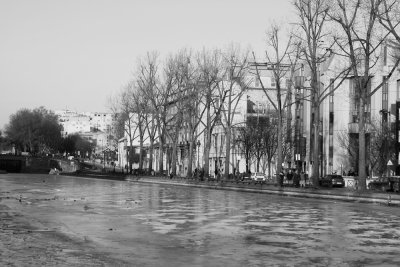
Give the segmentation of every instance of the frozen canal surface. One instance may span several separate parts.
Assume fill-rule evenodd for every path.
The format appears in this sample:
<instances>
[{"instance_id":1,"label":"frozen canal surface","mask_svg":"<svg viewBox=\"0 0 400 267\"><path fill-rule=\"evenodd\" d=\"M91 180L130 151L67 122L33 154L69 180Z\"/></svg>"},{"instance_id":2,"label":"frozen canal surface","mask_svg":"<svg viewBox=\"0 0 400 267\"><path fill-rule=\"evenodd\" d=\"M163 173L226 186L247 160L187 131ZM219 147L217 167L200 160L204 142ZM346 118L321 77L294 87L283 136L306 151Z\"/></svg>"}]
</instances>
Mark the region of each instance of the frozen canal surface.
<instances>
[{"instance_id":1,"label":"frozen canal surface","mask_svg":"<svg viewBox=\"0 0 400 267\"><path fill-rule=\"evenodd\" d=\"M400 208L366 204L338 202L248 193L173 186L144 184L122 181L114 181L43 175L18 175L0 175L0 188L7 187L11 194L18 192L27 205L21 205L21 209L29 209L36 219L58 230L85 240L98 251L104 251L132 266L314 266L400 266Z\"/></svg>"}]
</instances>

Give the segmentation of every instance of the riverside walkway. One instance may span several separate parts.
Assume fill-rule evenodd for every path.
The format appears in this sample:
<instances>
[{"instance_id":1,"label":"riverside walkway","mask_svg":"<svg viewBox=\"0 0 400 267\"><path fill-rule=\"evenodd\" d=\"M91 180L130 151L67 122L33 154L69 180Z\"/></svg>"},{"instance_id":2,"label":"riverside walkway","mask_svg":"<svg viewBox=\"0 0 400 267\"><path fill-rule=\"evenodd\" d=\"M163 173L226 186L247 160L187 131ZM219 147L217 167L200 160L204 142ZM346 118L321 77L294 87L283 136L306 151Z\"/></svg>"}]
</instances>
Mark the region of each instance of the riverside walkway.
<instances>
[{"instance_id":1,"label":"riverside walkway","mask_svg":"<svg viewBox=\"0 0 400 267\"><path fill-rule=\"evenodd\" d=\"M297 188L289 186L279 187L271 183L257 183L249 181L244 182L240 181L230 180L221 181L211 180L199 181L201 180L179 177L175 177L171 179L167 177L153 176L134 176L130 175L125 177L127 181L141 183L167 184L177 186L184 186L224 190L238 191L269 194L273 194L283 196L287 196L322 199L342 201L352 202L369 203L400 207L400 194L392 192L382 192L369 190L364 192L359 191L353 188L323 188L301 187Z\"/></svg>"}]
</instances>

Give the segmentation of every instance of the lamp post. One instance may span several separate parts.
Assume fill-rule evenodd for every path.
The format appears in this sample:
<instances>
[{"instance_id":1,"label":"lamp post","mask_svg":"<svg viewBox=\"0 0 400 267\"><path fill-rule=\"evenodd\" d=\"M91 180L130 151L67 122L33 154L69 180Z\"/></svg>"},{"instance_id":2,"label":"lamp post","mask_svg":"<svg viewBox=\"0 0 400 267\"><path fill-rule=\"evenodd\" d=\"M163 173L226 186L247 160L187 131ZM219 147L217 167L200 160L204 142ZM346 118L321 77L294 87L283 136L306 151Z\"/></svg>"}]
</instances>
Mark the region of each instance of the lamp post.
<instances>
[{"instance_id":1,"label":"lamp post","mask_svg":"<svg viewBox=\"0 0 400 267\"><path fill-rule=\"evenodd\" d=\"M169 160L170 162L169 155L169 145L170 144L166 143L166 166L167 164L166 168L167 172L167 176L169 175L170 171L170 164Z\"/></svg>"},{"instance_id":2,"label":"lamp post","mask_svg":"<svg viewBox=\"0 0 400 267\"><path fill-rule=\"evenodd\" d=\"M125 139L124 142L126 153L126 163L124 167L125 168L127 173L128 173L128 150L127 143L127 139Z\"/></svg>"},{"instance_id":3,"label":"lamp post","mask_svg":"<svg viewBox=\"0 0 400 267\"><path fill-rule=\"evenodd\" d=\"M383 158L388 158L389 158L388 163L386 166L386 172L389 177L390 177L390 173L391 171L389 165L390 158L388 155L388 143L387 134L390 134L390 132L388 133L384 133L384 145ZM386 132L387 128L386 128L387 126L388 120L390 124L390 111L386 110L387 109L383 109L378 112L382 115L382 132ZM386 163L386 159L385 160Z\"/></svg>"},{"instance_id":4,"label":"lamp post","mask_svg":"<svg viewBox=\"0 0 400 267\"><path fill-rule=\"evenodd\" d=\"M197 169L199 169L199 154L200 146L201 144L199 140L198 139L196 145L197 143Z\"/></svg>"},{"instance_id":5,"label":"lamp post","mask_svg":"<svg viewBox=\"0 0 400 267\"><path fill-rule=\"evenodd\" d=\"M215 155L214 156L215 164L214 171L215 175L215 179L217 178L216 176L218 175L216 175L218 172L218 165L216 164L218 164L217 160L218 162L217 154L218 156L217 149L217 143L218 133L214 133L216 134L213 134L214 142L214 151Z\"/></svg>"}]
</instances>

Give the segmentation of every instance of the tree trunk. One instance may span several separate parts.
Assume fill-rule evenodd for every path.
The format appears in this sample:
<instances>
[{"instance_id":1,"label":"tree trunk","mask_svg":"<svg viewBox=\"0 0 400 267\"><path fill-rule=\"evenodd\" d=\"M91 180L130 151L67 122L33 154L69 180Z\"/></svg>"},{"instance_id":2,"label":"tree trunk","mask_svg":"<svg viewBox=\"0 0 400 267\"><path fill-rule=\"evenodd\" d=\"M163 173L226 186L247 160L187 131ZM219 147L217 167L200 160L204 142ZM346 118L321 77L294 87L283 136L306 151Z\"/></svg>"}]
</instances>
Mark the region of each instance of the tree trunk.
<instances>
[{"instance_id":1,"label":"tree trunk","mask_svg":"<svg viewBox=\"0 0 400 267\"><path fill-rule=\"evenodd\" d=\"M153 168L153 160L154 144L154 138L150 138L150 142L149 155L149 169L152 170Z\"/></svg>"},{"instance_id":2,"label":"tree trunk","mask_svg":"<svg viewBox=\"0 0 400 267\"><path fill-rule=\"evenodd\" d=\"M314 120L313 124L314 128L314 135L313 144L314 142L313 149L313 156L312 177L312 183L314 187L317 187L319 182L319 162L320 158L319 151L319 143L320 145L319 138L319 129L320 125L319 120L319 105L314 100L313 106L314 116Z\"/></svg>"},{"instance_id":3,"label":"tree trunk","mask_svg":"<svg viewBox=\"0 0 400 267\"><path fill-rule=\"evenodd\" d=\"M163 146L164 142L163 142L162 138L160 138L159 147L159 167L158 172L161 173L163 172L163 154L164 156L163 150Z\"/></svg>"},{"instance_id":4,"label":"tree trunk","mask_svg":"<svg viewBox=\"0 0 400 267\"><path fill-rule=\"evenodd\" d=\"M177 163L176 165L177 157L177 145L176 140L173 144L172 151L172 156L171 154L172 159L171 160L172 164L172 168L171 173L174 175L176 175L176 167Z\"/></svg>"},{"instance_id":5,"label":"tree trunk","mask_svg":"<svg viewBox=\"0 0 400 267\"><path fill-rule=\"evenodd\" d=\"M359 163L358 174L359 184L360 190L366 190L366 146L365 125L365 92L361 92L362 96L360 98L359 120Z\"/></svg>"},{"instance_id":6,"label":"tree trunk","mask_svg":"<svg viewBox=\"0 0 400 267\"><path fill-rule=\"evenodd\" d=\"M203 165L205 179L209 177L209 160L211 141L211 130L210 105L208 105L207 110L207 123L205 133L204 157L204 163ZM211 100L207 100L208 104L210 104ZM206 98L210 98L209 96Z\"/></svg>"},{"instance_id":7,"label":"tree trunk","mask_svg":"<svg viewBox=\"0 0 400 267\"><path fill-rule=\"evenodd\" d=\"M128 160L129 164L129 173L132 174L132 169L133 171L132 164L132 157L134 152L133 150L132 141L133 141L130 137L130 141L129 156Z\"/></svg>"},{"instance_id":8,"label":"tree trunk","mask_svg":"<svg viewBox=\"0 0 400 267\"><path fill-rule=\"evenodd\" d=\"M268 178L272 177L271 176L271 161L272 160L268 159Z\"/></svg>"},{"instance_id":9,"label":"tree trunk","mask_svg":"<svg viewBox=\"0 0 400 267\"><path fill-rule=\"evenodd\" d=\"M230 125L228 125L226 133L226 140L225 145L226 143L225 154L225 175L224 179L227 179L229 176L230 158L230 153L231 147L230 149L231 136Z\"/></svg>"},{"instance_id":10,"label":"tree trunk","mask_svg":"<svg viewBox=\"0 0 400 267\"><path fill-rule=\"evenodd\" d=\"M278 136L277 155L278 153L277 162L276 183L280 185L279 181L279 177L278 177L282 170L283 152L283 140L282 121L282 114L280 109L278 112L279 113L278 118Z\"/></svg>"},{"instance_id":11,"label":"tree trunk","mask_svg":"<svg viewBox=\"0 0 400 267\"><path fill-rule=\"evenodd\" d=\"M143 152L142 154L143 150L143 136L140 136L140 141L139 154L140 152L139 157L139 169L142 170L143 168L143 154L142 156Z\"/></svg>"},{"instance_id":12,"label":"tree trunk","mask_svg":"<svg viewBox=\"0 0 400 267\"><path fill-rule=\"evenodd\" d=\"M192 177L192 172L193 156L193 138L190 142L189 140L189 145L188 150L189 148L188 155L188 169L187 174L186 176L188 177Z\"/></svg>"}]
</instances>

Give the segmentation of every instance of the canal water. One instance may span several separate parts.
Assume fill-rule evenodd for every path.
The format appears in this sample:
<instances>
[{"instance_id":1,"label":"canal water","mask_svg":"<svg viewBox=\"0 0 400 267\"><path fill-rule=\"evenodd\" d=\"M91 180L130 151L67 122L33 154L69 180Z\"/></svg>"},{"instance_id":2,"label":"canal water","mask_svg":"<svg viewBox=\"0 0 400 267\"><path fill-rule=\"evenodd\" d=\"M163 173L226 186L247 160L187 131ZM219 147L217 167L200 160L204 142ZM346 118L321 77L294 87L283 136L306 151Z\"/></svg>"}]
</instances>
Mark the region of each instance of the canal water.
<instances>
[{"instance_id":1,"label":"canal water","mask_svg":"<svg viewBox=\"0 0 400 267\"><path fill-rule=\"evenodd\" d=\"M131 182L44 175L15 175L0 175L0 188L7 188L9 194L20 197L25 205L20 205L21 214L29 209L30 215L43 224L74 237L84 239L88 245L134 266L382 266L400 266L400 208L369 204L340 202L277 196L265 194L250 193Z\"/></svg>"}]
</instances>

